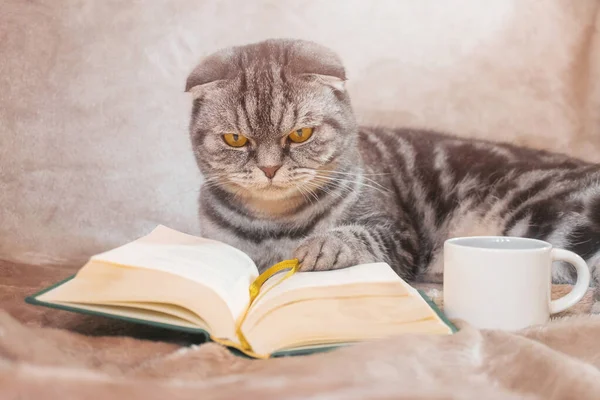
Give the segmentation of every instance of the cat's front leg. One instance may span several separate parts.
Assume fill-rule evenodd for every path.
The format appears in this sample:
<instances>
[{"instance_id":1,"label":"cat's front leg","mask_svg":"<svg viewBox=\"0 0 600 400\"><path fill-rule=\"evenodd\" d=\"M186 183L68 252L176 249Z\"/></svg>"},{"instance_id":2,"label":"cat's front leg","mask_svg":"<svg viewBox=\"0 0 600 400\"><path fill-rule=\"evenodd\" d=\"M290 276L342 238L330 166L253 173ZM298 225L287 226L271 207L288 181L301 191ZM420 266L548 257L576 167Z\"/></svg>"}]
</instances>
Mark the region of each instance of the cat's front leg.
<instances>
[{"instance_id":1,"label":"cat's front leg","mask_svg":"<svg viewBox=\"0 0 600 400\"><path fill-rule=\"evenodd\" d=\"M317 271L338 269L360 264L364 263L375 262L375 257L369 250L364 233L358 232L360 228L347 226L333 229L321 234L311 236L304 240L294 252L294 257L300 261L300 271Z\"/></svg>"},{"instance_id":2,"label":"cat's front leg","mask_svg":"<svg viewBox=\"0 0 600 400\"><path fill-rule=\"evenodd\" d=\"M412 280L419 274L417 261L420 248L417 235L412 226L401 220L395 220L387 216L376 217L371 215L367 220L357 220L354 224L341 226L305 239L294 252L294 257L299 259L301 264L300 269L304 271L325 270L338 269L360 264L375 262L387 262L399 276L407 280Z\"/></svg>"}]
</instances>

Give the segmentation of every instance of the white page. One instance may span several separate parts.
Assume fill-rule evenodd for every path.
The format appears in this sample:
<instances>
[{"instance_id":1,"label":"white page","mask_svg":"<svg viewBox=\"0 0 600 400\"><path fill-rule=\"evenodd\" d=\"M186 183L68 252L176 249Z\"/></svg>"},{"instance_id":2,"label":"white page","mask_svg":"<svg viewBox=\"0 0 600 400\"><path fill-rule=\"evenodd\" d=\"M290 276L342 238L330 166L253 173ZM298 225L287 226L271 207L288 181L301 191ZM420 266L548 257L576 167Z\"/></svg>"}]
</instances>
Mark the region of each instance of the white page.
<instances>
[{"instance_id":1,"label":"white page","mask_svg":"<svg viewBox=\"0 0 600 400\"><path fill-rule=\"evenodd\" d=\"M167 272L207 286L213 289L219 296L225 300L235 319L249 303L249 285L258 275L258 271L254 263L246 254L235 248L220 242L188 235L160 225L148 235L131 243L92 257L92 260L102 261Z\"/></svg>"},{"instance_id":2,"label":"white page","mask_svg":"<svg viewBox=\"0 0 600 400\"><path fill-rule=\"evenodd\" d=\"M387 263L369 263L336 270L312 272L298 272L273 288L258 300L257 305L264 301L278 296L285 292L301 288L330 287L352 284L399 282L405 286L410 292L415 290L401 279L391 268ZM285 272L281 272L267 281L260 291L265 291L278 282L282 277Z\"/></svg>"}]
</instances>

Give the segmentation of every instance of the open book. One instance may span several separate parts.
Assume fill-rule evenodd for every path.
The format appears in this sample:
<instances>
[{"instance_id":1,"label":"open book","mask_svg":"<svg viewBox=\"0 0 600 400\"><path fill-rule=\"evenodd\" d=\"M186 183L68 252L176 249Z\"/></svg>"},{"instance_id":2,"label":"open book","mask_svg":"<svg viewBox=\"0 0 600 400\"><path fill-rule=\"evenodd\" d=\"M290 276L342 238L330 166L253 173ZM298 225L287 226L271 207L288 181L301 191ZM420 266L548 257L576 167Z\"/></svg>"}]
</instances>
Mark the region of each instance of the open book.
<instances>
[{"instance_id":1,"label":"open book","mask_svg":"<svg viewBox=\"0 0 600 400\"><path fill-rule=\"evenodd\" d=\"M26 299L30 303L160 325L182 330L203 332L212 339L258 357L305 352L321 347L385 337L405 333L451 334L455 329L431 302L395 274L389 265L382 263L359 265L344 269L318 272L295 272L292 261L280 271L272 270L261 275L252 260L242 251L220 242L188 235L159 225L148 235L128 244L92 257L75 276Z\"/></svg>"}]
</instances>

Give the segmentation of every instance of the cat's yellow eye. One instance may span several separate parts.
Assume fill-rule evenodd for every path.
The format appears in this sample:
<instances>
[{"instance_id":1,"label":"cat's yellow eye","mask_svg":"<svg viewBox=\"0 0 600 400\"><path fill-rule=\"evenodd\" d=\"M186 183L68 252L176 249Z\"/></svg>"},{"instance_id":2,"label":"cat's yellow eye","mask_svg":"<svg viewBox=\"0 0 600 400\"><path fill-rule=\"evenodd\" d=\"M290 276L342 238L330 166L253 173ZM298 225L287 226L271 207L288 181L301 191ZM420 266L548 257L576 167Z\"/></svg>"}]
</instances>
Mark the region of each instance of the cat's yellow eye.
<instances>
[{"instance_id":1,"label":"cat's yellow eye","mask_svg":"<svg viewBox=\"0 0 600 400\"><path fill-rule=\"evenodd\" d=\"M235 133L228 133L223 135L224 140L229 146L234 147L242 147L246 145L249 139L242 135Z\"/></svg>"},{"instance_id":2,"label":"cat's yellow eye","mask_svg":"<svg viewBox=\"0 0 600 400\"><path fill-rule=\"evenodd\" d=\"M297 143L302 143L306 141L312 136L313 132L313 128L302 128L293 131L289 133L288 137L292 142Z\"/></svg>"}]
</instances>

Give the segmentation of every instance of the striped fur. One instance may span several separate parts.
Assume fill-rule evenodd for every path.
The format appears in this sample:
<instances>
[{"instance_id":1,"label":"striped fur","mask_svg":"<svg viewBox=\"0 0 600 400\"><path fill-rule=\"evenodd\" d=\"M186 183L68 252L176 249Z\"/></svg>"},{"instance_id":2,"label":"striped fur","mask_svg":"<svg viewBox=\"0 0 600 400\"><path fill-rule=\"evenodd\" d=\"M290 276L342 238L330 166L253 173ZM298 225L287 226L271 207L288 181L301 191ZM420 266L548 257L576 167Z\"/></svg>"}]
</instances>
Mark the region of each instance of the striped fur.
<instances>
[{"instance_id":1,"label":"striped fur","mask_svg":"<svg viewBox=\"0 0 600 400\"><path fill-rule=\"evenodd\" d=\"M345 73L339 58L329 50L313 43L300 41L274 40L225 50L211 55L197 67L188 79L188 90L195 94L190 132L199 167L206 178L200 197L200 214L205 235L231 244L250 254L261 269L290 256L300 257L304 270L341 268L363 262L386 261L403 277L410 280L422 279L440 281L442 274L441 246L447 238L471 235L506 235L530 237L546 240L558 247L572 250L585 258L593 272L600 261L600 167L560 155L491 142L468 140L423 130L360 128L356 125L349 98L343 87ZM286 133L301 127L315 127L313 137L305 144L295 145L284 141ZM229 131L249 136L251 144L241 149L228 147L221 136ZM553 273L555 282L573 282L574 276L571 266L557 265ZM282 165L271 182L263 173L259 166Z\"/></svg>"}]
</instances>

